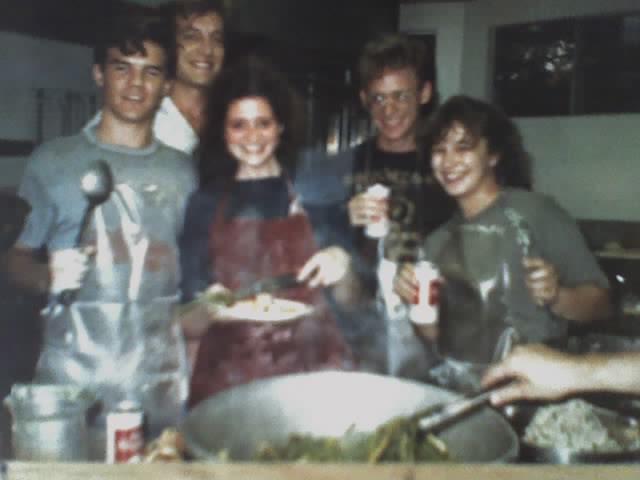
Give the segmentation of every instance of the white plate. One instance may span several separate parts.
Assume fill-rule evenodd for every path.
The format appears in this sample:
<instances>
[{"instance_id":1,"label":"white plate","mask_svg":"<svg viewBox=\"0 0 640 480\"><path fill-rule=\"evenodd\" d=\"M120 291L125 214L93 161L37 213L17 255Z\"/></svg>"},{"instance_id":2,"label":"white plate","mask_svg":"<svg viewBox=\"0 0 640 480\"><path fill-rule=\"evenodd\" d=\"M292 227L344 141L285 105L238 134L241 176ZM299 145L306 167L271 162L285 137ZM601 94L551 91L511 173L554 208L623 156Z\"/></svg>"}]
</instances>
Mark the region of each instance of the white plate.
<instances>
[{"instance_id":1,"label":"white plate","mask_svg":"<svg viewBox=\"0 0 640 480\"><path fill-rule=\"evenodd\" d=\"M271 323L292 321L310 313L313 309L310 305L301 302L277 298L273 298L271 302L258 301L255 299L250 299L237 302L231 306L220 310L219 315L223 320L229 320L262 322Z\"/></svg>"}]
</instances>

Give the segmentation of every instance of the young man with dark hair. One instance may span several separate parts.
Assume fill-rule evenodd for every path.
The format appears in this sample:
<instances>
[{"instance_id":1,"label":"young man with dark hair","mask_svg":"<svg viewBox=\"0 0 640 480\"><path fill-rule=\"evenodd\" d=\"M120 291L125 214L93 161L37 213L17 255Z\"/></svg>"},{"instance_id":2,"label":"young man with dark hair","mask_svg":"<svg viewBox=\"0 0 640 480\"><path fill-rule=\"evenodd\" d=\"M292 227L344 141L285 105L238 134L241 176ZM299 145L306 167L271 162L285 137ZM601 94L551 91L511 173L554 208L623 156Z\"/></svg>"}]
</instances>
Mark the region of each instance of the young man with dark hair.
<instances>
[{"instance_id":1,"label":"young man with dark hair","mask_svg":"<svg viewBox=\"0 0 640 480\"><path fill-rule=\"evenodd\" d=\"M30 158L18 193L33 207L12 252L10 266L15 281L24 287L48 292L51 301L44 313L44 345L37 365L35 382L82 385L96 392L104 413L125 399L138 401L146 414L152 434L178 421L187 397L188 376L184 342L175 312L178 296L179 275L177 245L186 198L195 186L194 173L187 156L157 141L152 132L154 116L160 102L169 89L174 39L170 23L150 9L129 7L114 18L96 48L93 76L103 95L102 114L98 122L73 136L55 139L40 146ZM89 204L82 191L85 174L99 159L107 164L113 178L113 189L106 201L95 208L86 229L82 231L82 218ZM48 263L39 263L33 253L44 246L48 252ZM75 301L61 302L61 293L75 290Z\"/></svg>"}]
</instances>

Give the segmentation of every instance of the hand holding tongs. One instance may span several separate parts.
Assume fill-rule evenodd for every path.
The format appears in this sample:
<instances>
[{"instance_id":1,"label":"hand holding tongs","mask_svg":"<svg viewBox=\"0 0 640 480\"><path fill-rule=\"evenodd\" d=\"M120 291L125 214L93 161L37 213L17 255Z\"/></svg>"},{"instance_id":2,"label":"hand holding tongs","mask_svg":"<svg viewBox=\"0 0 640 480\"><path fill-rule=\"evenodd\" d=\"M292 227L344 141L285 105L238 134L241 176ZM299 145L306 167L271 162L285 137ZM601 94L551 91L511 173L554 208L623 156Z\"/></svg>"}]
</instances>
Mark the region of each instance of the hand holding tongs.
<instances>
[{"instance_id":1,"label":"hand holding tongs","mask_svg":"<svg viewBox=\"0 0 640 480\"><path fill-rule=\"evenodd\" d=\"M505 384L500 385L466 398L459 399L439 405L435 410L429 413L418 420L418 427L424 432L437 430L442 427L460 418L478 408L488 402L493 392L503 387Z\"/></svg>"}]
</instances>

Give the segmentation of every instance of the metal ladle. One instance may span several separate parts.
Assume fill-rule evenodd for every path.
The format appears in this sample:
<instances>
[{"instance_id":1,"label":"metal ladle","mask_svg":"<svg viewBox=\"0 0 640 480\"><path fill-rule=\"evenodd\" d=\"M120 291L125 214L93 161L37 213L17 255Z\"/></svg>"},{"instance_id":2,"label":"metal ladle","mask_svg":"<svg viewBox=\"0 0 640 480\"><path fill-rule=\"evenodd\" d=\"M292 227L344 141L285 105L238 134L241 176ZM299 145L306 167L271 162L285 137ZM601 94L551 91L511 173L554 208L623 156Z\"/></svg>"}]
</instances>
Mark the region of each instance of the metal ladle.
<instances>
[{"instance_id":1,"label":"metal ladle","mask_svg":"<svg viewBox=\"0 0 640 480\"><path fill-rule=\"evenodd\" d=\"M111 170L108 164L103 160L96 160L89 168L82 177L80 182L82 192L88 203L85 209L75 241L74 247L78 248L82 245L84 236L94 211L96 207L105 202L110 196L113 189L113 178ZM73 302L76 292L75 290L65 290L58 296L59 304L68 305Z\"/></svg>"}]
</instances>

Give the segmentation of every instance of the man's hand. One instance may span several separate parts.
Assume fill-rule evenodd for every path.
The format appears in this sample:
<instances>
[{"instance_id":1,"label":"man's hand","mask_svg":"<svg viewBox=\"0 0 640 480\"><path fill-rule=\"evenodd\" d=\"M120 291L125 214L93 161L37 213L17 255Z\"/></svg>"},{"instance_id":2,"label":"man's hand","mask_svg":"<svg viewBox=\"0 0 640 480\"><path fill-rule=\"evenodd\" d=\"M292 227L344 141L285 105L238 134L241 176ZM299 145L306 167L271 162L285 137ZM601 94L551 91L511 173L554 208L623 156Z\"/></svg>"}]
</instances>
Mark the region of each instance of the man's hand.
<instances>
[{"instance_id":1,"label":"man's hand","mask_svg":"<svg viewBox=\"0 0 640 480\"><path fill-rule=\"evenodd\" d=\"M342 247L332 246L319 251L308 260L297 275L298 281L305 282L312 288L333 286L345 277L350 267L351 259L348 253Z\"/></svg>"},{"instance_id":2,"label":"man's hand","mask_svg":"<svg viewBox=\"0 0 640 480\"><path fill-rule=\"evenodd\" d=\"M502 405L516 400L531 399L557 400L568 395L577 388L580 381L580 361L574 356L553 350L543 345L518 346L500 363L491 367L485 375L482 381L483 386L488 387L506 380L513 380L506 386L499 389L491 396L492 405Z\"/></svg>"},{"instance_id":3,"label":"man's hand","mask_svg":"<svg viewBox=\"0 0 640 480\"><path fill-rule=\"evenodd\" d=\"M80 248L72 248L55 251L50 254L49 265L51 280L49 290L50 294L55 296L66 290L74 291L80 289L84 278L88 269L89 260L96 250L92 247Z\"/></svg>"},{"instance_id":4,"label":"man's hand","mask_svg":"<svg viewBox=\"0 0 640 480\"><path fill-rule=\"evenodd\" d=\"M363 192L351 198L348 204L349 215L350 221L353 226L365 226L375 222L388 215L389 203L387 199L382 199L367 192Z\"/></svg>"}]
</instances>

